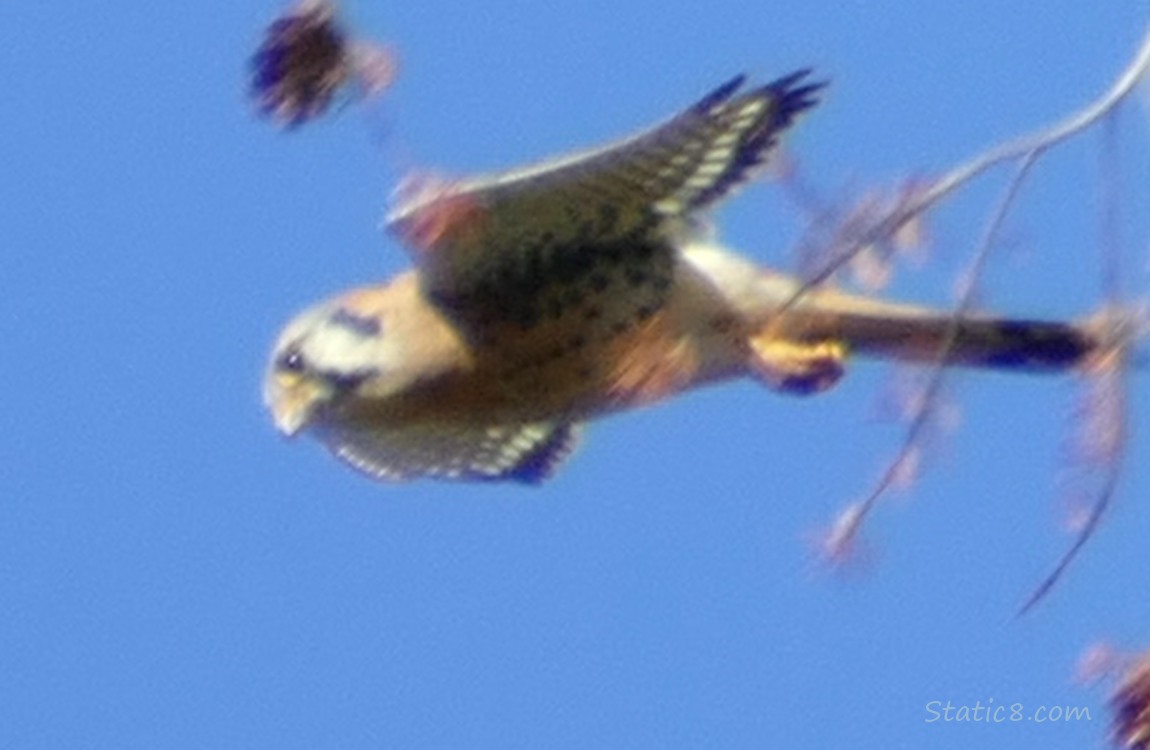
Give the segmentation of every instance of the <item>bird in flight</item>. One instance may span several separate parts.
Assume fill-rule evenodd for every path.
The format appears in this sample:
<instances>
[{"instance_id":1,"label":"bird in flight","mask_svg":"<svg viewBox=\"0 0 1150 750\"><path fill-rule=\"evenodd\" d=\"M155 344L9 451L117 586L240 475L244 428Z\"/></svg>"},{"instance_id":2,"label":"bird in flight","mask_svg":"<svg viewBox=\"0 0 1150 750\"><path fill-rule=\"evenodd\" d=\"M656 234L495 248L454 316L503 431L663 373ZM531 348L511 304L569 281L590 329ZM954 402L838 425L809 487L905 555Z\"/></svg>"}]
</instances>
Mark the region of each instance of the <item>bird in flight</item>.
<instances>
[{"instance_id":1,"label":"bird in flight","mask_svg":"<svg viewBox=\"0 0 1150 750\"><path fill-rule=\"evenodd\" d=\"M795 119L815 105L822 86L802 71L750 88L742 77L733 78L669 120L629 139L529 167L413 191L389 215L388 228L410 249L415 266L387 283L349 291L303 312L285 327L274 346L264 383L264 401L284 435L311 434L349 465L377 479L510 480L533 483L547 479L570 453L582 426L595 418L658 402L701 385L749 377L780 393L813 394L829 388L841 377L849 355L1036 372L1073 369L1100 345L1089 325L963 315L883 301L822 287L806 290L798 279L762 267L724 247L702 230L704 213L757 173Z\"/></svg>"}]
</instances>

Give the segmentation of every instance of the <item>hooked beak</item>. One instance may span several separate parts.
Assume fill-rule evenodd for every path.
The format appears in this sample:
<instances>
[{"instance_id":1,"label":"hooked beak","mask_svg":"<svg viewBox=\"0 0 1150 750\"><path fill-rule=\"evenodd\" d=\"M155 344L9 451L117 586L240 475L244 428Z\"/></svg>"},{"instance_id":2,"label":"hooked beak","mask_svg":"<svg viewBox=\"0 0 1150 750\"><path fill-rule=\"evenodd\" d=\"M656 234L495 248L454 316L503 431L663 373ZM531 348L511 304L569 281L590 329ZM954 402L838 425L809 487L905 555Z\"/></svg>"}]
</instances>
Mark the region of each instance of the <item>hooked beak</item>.
<instances>
[{"instance_id":1,"label":"hooked beak","mask_svg":"<svg viewBox=\"0 0 1150 750\"><path fill-rule=\"evenodd\" d=\"M271 414L277 430L286 437L293 437L311 424L319 404L326 400L327 395L322 387L313 382L302 381L293 378L294 382L286 383L280 378L276 378L269 388L265 396L265 403Z\"/></svg>"}]
</instances>

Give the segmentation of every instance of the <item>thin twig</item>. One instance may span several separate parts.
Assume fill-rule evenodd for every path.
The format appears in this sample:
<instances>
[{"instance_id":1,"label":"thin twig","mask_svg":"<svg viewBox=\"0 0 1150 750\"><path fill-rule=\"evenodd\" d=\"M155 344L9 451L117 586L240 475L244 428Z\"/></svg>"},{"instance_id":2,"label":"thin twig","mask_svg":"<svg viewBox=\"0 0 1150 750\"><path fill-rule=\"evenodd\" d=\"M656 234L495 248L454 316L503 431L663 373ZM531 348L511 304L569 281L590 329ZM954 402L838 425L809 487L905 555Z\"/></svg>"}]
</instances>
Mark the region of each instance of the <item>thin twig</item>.
<instances>
[{"instance_id":1,"label":"thin twig","mask_svg":"<svg viewBox=\"0 0 1150 750\"><path fill-rule=\"evenodd\" d=\"M1074 541L1061 557L1055 567L1042 581L1019 609L1018 616L1026 614L1045 597L1073 562L1095 532L1105 514L1112 504L1121 476L1126 450L1119 450L1113 454L1110 467L1099 493ZM1128 429L1127 402L1127 389L1123 379L1117 378L1118 382L1112 385L1114 397L1109 418L1114 419L1119 440L1124 444ZM1108 369L1101 375L1122 375L1126 372L1125 343L1117 342L1110 356L1120 359L1117 363L1105 365Z\"/></svg>"},{"instance_id":2,"label":"thin twig","mask_svg":"<svg viewBox=\"0 0 1150 750\"><path fill-rule=\"evenodd\" d=\"M1095 365L1098 370L1096 378L1110 380L1095 385L1114 398L1102 400L1107 413L1094 416L1109 427L1112 423L1115 437L1110 439L1111 430L1105 430L1103 458L1107 463L1105 479L1086 519L1072 543L1051 571L1031 594L1018 611L1018 616L1026 614L1049 593L1094 534L1113 501L1123 468L1128 426L1127 406L1129 395L1125 376L1129 366L1128 348L1136 327L1127 319L1112 317L1122 315L1122 244L1119 234L1119 161L1117 153L1116 118L1110 117L1107 121L1101 157L1102 202L1101 239L1102 262L1101 267L1103 293L1109 304L1109 311L1103 315L1105 347Z\"/></svg>"},{"instance_id":3,"label":"thin twig","mask_svg":"<svg viewBox=\"0 0 1150 750\"><path fill-rule=\"evenodd\" d=\"M1127 97L1150 68L1150 29L1148 29L1133 60L1105 93L1085 107L1054 124L987 150L959 165L903 204L899 205L886 216L851 241L843 251L837 254L821 269L806 280L779 309L780 314L788 310L810 291L830 278L868 246L891 237L908 222L991 168L1005 162L1030 157L1035 157L1093 125L1110 112Z\"/></svg>"},{"instance_id":4,"label":"thin twig","mask_svg":"<svg viewBox=\"0 0 1150 750\"><path fill-rule=\"evenodd\" d=\"M935 364L923 396L915 406L915 412L899 452L868 497L852 507L849 520L837 535L839 541L836 546L849 544L856 536L864 519L878 501L900 477L928 423L930 407L944 384L946 357L955 344L962 315L972 306L976 284L992 248L1030 170L1045 152L1094 125L1113 111L1145 76L1150 66L1150 33L1148 29L1134 58L1106 92L1087 106L1054 124L987 150L962 163L922 190L895 205L887 214L855 234L835 256L801 285L779 308L779 314L784 313L807 293L829 279L868 247L886 241L908 223L993 167L1011 161L1021 161L988 225L974 262L967 285L962 291L946 335L941 342ZM1115 465L1077 540L1055 569L1023 607L1024 612L1039 601L1057 581L1092 534L1112 499L1119 472ZM1117 416L1119 429L1125 432L1124 394L1119 394ZM1103 356L1125 357L1127 351L1120 345L1103 350ZM1108 282L1118 276L1112 268L1106 272Z\"/></svg>"},{"instance_id":5,"label":"thin twig","mask_svg":"<svg viewBox=\"0 0 1150 750\"><path fill-rule=\"evenodd\" d=\"M977 282L996 243L997 239L1031 169L1037 160L1039 154L1033 153L1026 156L1008 186L988 224L971 268L968 283L964 285L945 334L939 344L934 363L931 368L930 376L921 398L917 399L913 416L898 452L870 494L857 506L849 527L842 535L843 542L850 543L860 529L864 519L903 473L903 469L913 454L913 449L929 424L931 406L941 392L946 376L946 359L957 340L962 318L973 305Z\"/></svg>"}]
</instances>

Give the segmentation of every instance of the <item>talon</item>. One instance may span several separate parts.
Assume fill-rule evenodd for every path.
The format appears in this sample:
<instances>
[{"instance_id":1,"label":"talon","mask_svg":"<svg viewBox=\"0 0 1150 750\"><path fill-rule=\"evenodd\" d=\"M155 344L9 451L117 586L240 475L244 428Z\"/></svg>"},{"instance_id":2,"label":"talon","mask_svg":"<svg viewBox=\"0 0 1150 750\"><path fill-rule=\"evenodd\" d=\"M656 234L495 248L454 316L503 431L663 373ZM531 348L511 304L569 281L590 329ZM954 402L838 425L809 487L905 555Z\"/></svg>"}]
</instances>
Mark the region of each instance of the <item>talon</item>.
<instances>
[{"instance_id":1,"label":"talon","mask_svg":"<svg viewBox=\"0 0 1150 750\"><path fill-rule=\"evenodd\" d=\"M827 390L836 384L845 372L845 364L848 352L845 343L840 341L823 341L808 343L778 338L769 334L760 334L749 339L751 371L766 385L776 391L793 395L813 395Z\"/></svg>"}]
</instances>

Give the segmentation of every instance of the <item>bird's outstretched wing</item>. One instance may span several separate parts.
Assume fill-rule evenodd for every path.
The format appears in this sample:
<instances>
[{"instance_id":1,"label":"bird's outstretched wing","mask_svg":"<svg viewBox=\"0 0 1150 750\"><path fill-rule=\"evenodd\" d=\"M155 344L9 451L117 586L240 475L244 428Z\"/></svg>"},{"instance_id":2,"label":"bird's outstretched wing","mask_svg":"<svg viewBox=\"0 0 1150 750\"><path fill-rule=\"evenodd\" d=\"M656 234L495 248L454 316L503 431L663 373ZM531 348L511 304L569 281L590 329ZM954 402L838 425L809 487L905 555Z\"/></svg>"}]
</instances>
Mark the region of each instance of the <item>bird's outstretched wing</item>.
<instances>
[{"instance_id":1,"label":"bird's outstretched wing","mask_svg":"<svg viewBox=\"0 0 1150 750\"><path fill-rule=\"evenodd\" d=\"M402 429L390 429L386 426L327 426L319 431L320 437L338 457L360 471L378 479L398 481L422 477L462 481L516 481L534 485L548 479L573 450L578 438L578 427L572 424L538 423L488 427L458 423L436 423L405 425Z\"/></svg>"},{"instance_id":2,"label":"bird's outstretched wing","mask_svg":"<svg viewBox=\"0 0 1150 750\"><path fill-rule=\"evenodd\" d=\"M389 227L415 249L428 295L467 327L483 328L482 321L530 325L561 302L548 292L554 284L594 291L613 277L629 276L651 282L641 306L658 306L669 282L673 263L672 237L692 214L717 201L747 179L766 160L780 133L803 111L814 105L821 84L808 82L806 69L743 92L744 76L734 78L667 122L616 144L504 173L468 180L413 196L389 215Z\"/></svg>"}]
</instances>

